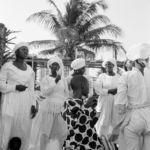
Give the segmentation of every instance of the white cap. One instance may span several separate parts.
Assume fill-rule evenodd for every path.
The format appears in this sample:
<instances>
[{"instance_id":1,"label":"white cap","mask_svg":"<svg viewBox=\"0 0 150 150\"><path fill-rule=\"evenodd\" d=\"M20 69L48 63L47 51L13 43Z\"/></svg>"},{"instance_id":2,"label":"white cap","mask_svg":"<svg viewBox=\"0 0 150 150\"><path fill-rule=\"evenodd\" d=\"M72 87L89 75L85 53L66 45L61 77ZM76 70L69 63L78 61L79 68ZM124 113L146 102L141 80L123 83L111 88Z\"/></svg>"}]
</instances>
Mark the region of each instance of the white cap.
<instances>
[{"instance_id":1,"label":"white cap","mask_svg":"<svg viewBox=\"0 0 150 150\"><path fill-rule=\"evenodd\" d=\"M139 44L132 46L129 50L127 54L127 58L132 61L134 61L138 59L145 59L149 57L150 55L150 45L146 43L143 43Z\"/></svg>"},{"instance_id":2,"label":"white cap","mask_svg":"<svg viewBox=\"0 0 150 150\"><path fill-rule=\"evenodd\" d=\"M71 67L73 70L77 70L82 68L86 66L85 59L81 58L79 58L75 59L73 62L72 60Z\"/></svg>"},{"instance_id":3,"label":"white cap","mask_svg":"<svg viewBox=\"0 0 150 150\"><path fill-rule=\"evenodd\" d=\"M19 48L23 47L27 47L29 50L29 44L26 42L21 42L17 44L14 46L14 48L12 52L15 53Z\"/></svg>"}]
</instances>

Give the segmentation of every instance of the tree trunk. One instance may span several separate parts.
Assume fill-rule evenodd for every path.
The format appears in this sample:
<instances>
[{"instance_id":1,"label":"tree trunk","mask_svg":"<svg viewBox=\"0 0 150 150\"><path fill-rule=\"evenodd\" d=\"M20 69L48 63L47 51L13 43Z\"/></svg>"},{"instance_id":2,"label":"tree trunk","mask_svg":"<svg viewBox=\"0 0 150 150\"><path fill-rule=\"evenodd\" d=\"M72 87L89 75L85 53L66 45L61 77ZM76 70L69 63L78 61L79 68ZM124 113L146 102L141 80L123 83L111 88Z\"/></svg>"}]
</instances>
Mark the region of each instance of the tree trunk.
<instances>
[{"instance_id":1,"label":"tree trunk","mask_svg":"<svg viewBox=\"0 0 150 150\"><path fill-rule=\"evenodd\" d=\"M0 23L0 68L1 68L3 61L3 56L5 51L6 45L6 35L7 37L6 33L7 29L4 24Z\"/></svg>"},{"instance_id":2,"label":"tree trunk","mask_svg":"<svg viewBox=\"0 0 150 150\"><path fill-rule=\"evenodd\" d=\"M5 51L6 43L5 41L6 37L6 33L7 29L4 24L0 23L0 69L1 69L3 61L3 56ZM1 112L2 99L1 101L2 94L0 91L0 110Z\"/></svg>"}]
</instances>

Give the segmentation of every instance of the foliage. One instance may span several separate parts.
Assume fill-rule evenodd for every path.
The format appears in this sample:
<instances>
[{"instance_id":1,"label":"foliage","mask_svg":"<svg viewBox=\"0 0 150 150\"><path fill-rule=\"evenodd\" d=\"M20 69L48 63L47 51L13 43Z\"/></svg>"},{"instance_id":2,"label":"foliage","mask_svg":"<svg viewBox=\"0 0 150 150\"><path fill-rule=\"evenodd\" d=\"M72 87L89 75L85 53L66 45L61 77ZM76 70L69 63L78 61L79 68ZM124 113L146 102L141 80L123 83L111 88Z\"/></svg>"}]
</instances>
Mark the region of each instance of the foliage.
<instances>
[{"instance_id":1,"label":"foliage","mask_svg":"<svg viewBox=\"0 0 150 150\"><path fill-rule=\"evenodd\" d=\"M116 37L121 36L122 31L119 27L111 23L110 19L106 16L101 14L99 14L99 7L103 10L107 9L107 5L104 0L100 0L89 3L84 0L71 0L66 4L65 9L65 14L63 14L53 0L48 0L48 1L50 5L50 10L44 10L33 14L27 18L27 21L31 21L36 22L42 25L47 29L54 34L55 34L58 40L34 41L30 43L43 48L43 45L45 45L49 44L50 48L47 49L42 51L42 54L46 54L45 55L53 53L54 51L58 51L62 53L66 52L65 53L65 57L70 57L68 58L73 59L76 57L75 54L76 50L80 51L84 51L85 54L91 54L95 55L95 52L101 48L104 47L113 49L116 53L119 49L125 51L121 43L113 39L111 39L103 38L107 35L111 36L114 38L118 38ZM55 9L55 11L52 10Z\"/></svg>"},{"instance_id":2,"label":"foliage","mask_svg":"<svg viewBox=\"0 0 150 150\"><path fill-rule=\"evenodd\" d=\"M16 31L12 31L6 28L4 24L0 23L0 67L10 58L12 57L11 52L9 46L11 44L15 44L11 41L15 39L15 37L10 38L10 35L14 33L16 33Z\"/></svg>"}]
</instances>

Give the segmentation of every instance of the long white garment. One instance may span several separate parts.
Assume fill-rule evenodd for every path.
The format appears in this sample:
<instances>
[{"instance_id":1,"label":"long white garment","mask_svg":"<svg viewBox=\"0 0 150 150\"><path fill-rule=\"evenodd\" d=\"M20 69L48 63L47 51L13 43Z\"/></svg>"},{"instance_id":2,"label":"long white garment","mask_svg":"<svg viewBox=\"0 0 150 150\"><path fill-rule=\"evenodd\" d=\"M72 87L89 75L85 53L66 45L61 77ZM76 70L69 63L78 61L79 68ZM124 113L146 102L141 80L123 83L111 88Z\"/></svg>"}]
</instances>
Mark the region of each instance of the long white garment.
<instances>
[{"instance_id":1,"label":"long white garment","mask_svg":"<svg viewBox=\"0 0 150 150\"><path fill-rule=\"evenodd\" d=\"M68 93L67 84L65 79L61 79L56 85L55 80L56 79L50 76L47 76L43 78L40 84L42 94L45 98L41 103L39 113L35 119L36 119L35 124L33 124L32 129L32 133L30 145L30 150L32 149L36 150L40 149L40 140L42 135L46 135L47 138L48 136L48 140L47 145L51 146L51 145L49 145L49 141L51 144L54 142L50 142L50 139L58 139L60 143L62 139L62 143L64 139L64 137L67 133L67 128L66 124L62 118L60 113L63 108L64 102L67 98L68 97Z\"/></svg>"},{"instance_id":2,"label":"long white garment","mask_svg":"<svg viewBox=\"0 0 150 150\"><path fill-rule=\"evenodd\" d=\"M107 135L111 133L112 129L112 125L113 126L115 122L114 111L113 106L114 108L114 103L116 96L114 96L110 94L108 94L108 90L111 89L117 88L117 86L118 80L120 76L119 75L111 76L110 76L105 73L102 73L98 78L95 83L95 92L99 95L97 107L96 108L97 112L100 112L100 116L96 125L96 129L99 136L103 135Z\"/></svg>"},{"instance_id":3,"label":"long white garment","mask_svg":"<svg viewBox=\"0 0 150 150\"><path fill-rule=\"evenodd\" d=\"M127 115L124 122L124 127L121 133L121 135L124 139L124 143L120 143L120 150L124 149L123 145L124 146L126 146L126 150L148 150L150 146L150 142L147 141L150 140L150 117L149 119L150 113L150 102L147 95L147 91L146 80L147 80L138 69L134 68L133 70L126 73L121 77L118 85L118 89L117 100L115 101L115 105L120 105L125 106Z\"/></svg>"},{"instance_id":4,"label":"long white garment","mask_svg":"<svg viewBox=\"0 0 150 150\"><path fill-rule=\"evenodd\" d=\"M34 89L34 73L32 69L28 64L27 66L27 70L23 71L14 66L12 62L7 62L2 68L0 74L0 90L2 93L2 117L2 132L0 138L2 138L1 141L1 146L2 146L4 150L6 150L7 145L11 137L20 137L22 142L21 150L23 150L27 148L30 135L30 131L32 122L30 115L31 105L35 104ZM20 84L27 86L26 90L22 92L16 91L16 85L17 85Z\"/></svg>"}]
</instances>

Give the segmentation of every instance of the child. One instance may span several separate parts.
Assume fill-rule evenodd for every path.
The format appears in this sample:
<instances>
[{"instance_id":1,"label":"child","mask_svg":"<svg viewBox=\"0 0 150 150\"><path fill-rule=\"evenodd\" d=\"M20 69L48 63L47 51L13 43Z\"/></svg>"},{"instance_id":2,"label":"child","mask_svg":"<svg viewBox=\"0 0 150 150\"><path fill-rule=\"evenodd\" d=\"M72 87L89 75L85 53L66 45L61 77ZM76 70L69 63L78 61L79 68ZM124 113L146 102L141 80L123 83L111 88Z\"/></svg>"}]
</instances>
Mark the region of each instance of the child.
<instances>
[{"instance_id":1,"label":"child","mask_svg":"<svg viewBox=\"0 0 150 150\"><path fill-rule=\"evenodd\" d=\"M14 138L10 139L8 147L8 150L19 150L21 146L21 139L18 137L12 137Z\"/></svg>"},{"instance_id":2,"label":"child","mask_svg":"<svg viewBox=\"0 0 150 150\"><path fill-rule=\"evenodd\" d=\"M65 106L64 112L63 110L62 115L64 119L67 123L68 124L69 134L64 144L64 149L67 150L93 150L100 150L98 149L104 150L104 148L103 144L101 140L98 136L94 127L94 126L98 119L96 115L96 112L94 108L96 106L96 102L94 98L89 98L86 102L85 98L88 98L89 88L88 82L86 78L80 75L79 75L72 77L70 85L73 91L73 98L68 99L65 103L64 108Z\"/></svg>"}]
</instances>

